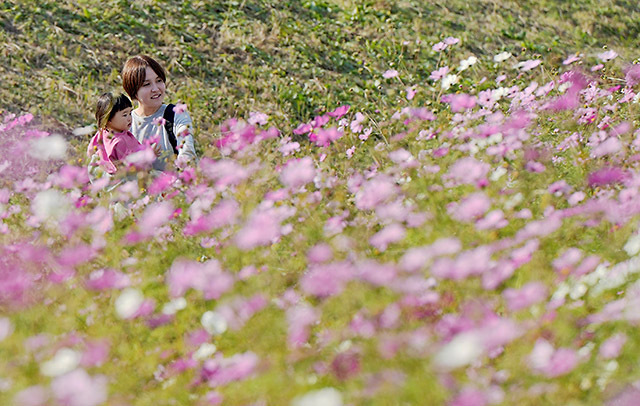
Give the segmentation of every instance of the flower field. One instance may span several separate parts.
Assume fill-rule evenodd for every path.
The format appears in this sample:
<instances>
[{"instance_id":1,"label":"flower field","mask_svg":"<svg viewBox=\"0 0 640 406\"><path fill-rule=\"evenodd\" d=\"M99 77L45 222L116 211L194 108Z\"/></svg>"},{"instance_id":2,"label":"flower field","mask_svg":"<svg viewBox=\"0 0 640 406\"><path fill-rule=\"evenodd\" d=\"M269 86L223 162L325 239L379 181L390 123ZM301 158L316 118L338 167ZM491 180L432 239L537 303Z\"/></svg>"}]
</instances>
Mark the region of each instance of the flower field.
<instances>
[{"instance_id":1,"label":"flower field","mask_svg":"<svg viewBox=\"0 0 640 406\"><path fill-rule=\"evenodd\" d=\"M224 120L219 137L200 142L200 162L152 177L148 150L128 157L129 178L107 193L107 179L89 183L82 147L59 134L41 129L32 113L4 114L0 126L4 154L0 158L0 403L22 405L282 405L305 406L376 405L634 405L640 403L640 281L640 127L638 123L640 68L611 50L570 54L556 63L536 58L521 58L506 51L489 56L474 56L462 49L460 38L446 36L428 45L436 63L425 82L410 83L402 68L390 68L376 78L379 87L402 90L399 104L373 109L343 104L322 107L312 119L280 129L266 111Z\"/></svg>"}]
</instances>

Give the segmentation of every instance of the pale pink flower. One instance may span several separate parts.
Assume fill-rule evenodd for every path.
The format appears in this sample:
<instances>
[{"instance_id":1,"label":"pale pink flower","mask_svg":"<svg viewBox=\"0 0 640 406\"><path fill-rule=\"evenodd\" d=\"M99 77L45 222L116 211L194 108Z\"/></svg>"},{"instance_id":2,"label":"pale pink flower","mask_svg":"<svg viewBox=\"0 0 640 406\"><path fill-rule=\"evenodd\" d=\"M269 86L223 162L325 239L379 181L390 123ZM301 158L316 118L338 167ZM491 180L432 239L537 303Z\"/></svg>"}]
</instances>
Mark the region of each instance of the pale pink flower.
<instances>
[{"instance_id":1,"label":"pale pink flower","mask_svg":"<svg viewBox=\"0 0 640 406\"><path fill-rule=\"evenodd\" d=\"M55 378L51 383L51 389L55 397L60 404L66 406L97 406L102 404L107 401L107 380L105 376L100 375L92 377L82 369L77 369L62 376Z\"/></svg>"},{"instance_id":2,"label":"pale pink flower","mask_svg":"<svg viewBox=\"0 0 640 406\"><path fill-rule=\"evenodd\" d=\"M448 36L450 37L446 37L443 41L445 44L450 46L453 45L457 44L461 41L460 40L459 38Z\"/></svg>"},{"instance_id":3,"label":"pale pink flower","mask_svg":"<svg viewBox=\"0 0 640 406\"><path fill-rule=\"evenodd\" d=\"M604 62L606 62L616 58L618 56L617 52L616 52L612 50L609 50L598 54L598 58Z\"/></svg>"},{"instance_id":4,"label":"pale pink flower","mask_svg":"<svg viewBox=\"0 0 640 406\"><path fill-rule=\"evenodd\" d=\"M561 63L564 65L568 65L581 59L579 55L580 54L573 54L568 57Z\"/></svg>"},{"instance_id":5,"label":"pale pink flower","mask_svg":"<svg viewBox=\"0 0 640 406\"><path fill-rule=\"evenodd\" d=\"M618 357L623 347L627 340L627 336L621 332L610 337L600 345L599 354L602 358L606 359L610 359Z\"/></svg>"},{"instance_id":6,"label":"pale pink flower","mask_svg":"<svg viewBox=\"0 0 640 406\"><path fill-rule=\"evenodd\" d=\"M331 248L328 244L324 243L319 243L312 247L307 254L307 258L309 262L314 263L320 263L330 261L333 257L333 252Z\"/></svg>"},{"instance_id":7,"label":"pale pink flower","mask_svg":"<svg viewBox=\"0 0 640 406\"><path fill-rule=\"evenodd\" d=\"M622 145L617 137L608 137L605 141L601 143L592 150L591 155L592 157L597 158L609 155L612 155L618 152L622 149Z\"/></svg>"},{"instance_id":8,"label":"pale pink flower","mask_svg":"<svg viewBox=\"0 0 640 406\"><path fill-rule=\"evenodd\" d=\"M301 159L294 159L287 162L280 175L280 179L284 185L292 189L297 189L312 181L316 175L316 168L311 157L308 156Z\"/></svg>"},{"instance_id":9,"label":"pale pink flower","mask_svg":"<svg viewBox=\"0 0 640 406\"><path fill-rule=\"evenodd\" d=\"M397 77L399 73L398 72L398 71L394 69L389 69L391 70L388 70L383 73L383 77L386 79Z\"/></svg>"},{"instance_id":10,"label":"pale pink flower","mask_svg":"<svg viewBox=\"0 0 640 406\"><path fill-rule=\"evenodd\" d=\"M387 226L372 236L369 240L370 244L382 252L385 251L389 244L401 241L405 237L406 233L405 229L402 225L395 223Z\"/></svg>"},{"instance_id":11,"label":"pale pink flower","mask_svg":"<svg viewBox=\"0 0 640 406\"><path fill-rule=\"evenodd\" d=\"M416 91L413 87L407 87L405 90L406 94L406 98L407 100L411 100L415 97Z\"/></svg>"},{"instance_id":12,"label":"pale pink flower","mask_svg":"<svg viewBox=\"0 0 640 406\"><path fill-rule=\"evenodd\" d=\"M526 60L528 61L520 62L518 65L521 71L525 72L533 69L541 64L541 60Z\"/></svg>"},{"instance_id":13,"label":"pale pink flower","mask_svg":"<svg viewBox=\"0 0 640 406\"><path fill-rule=\"evenodd\" d=\"M451 181L454 186L460 184L472 184L472 185L481 183L481 181L486 180L486 176L490 169L490 165L482 162L472 157L464 157L457 160L449 169L444 178Z\"/></svg>"},{"instance_id":14,"label":"pale pink flower","mask_svg":"<svg viewBox=\"0 0 640 406\"><path fill-rule=\"evenodd\" d=\"M359 191L355 194L355 204L358 209L363 210L369 210L375 208L397 194L397 187L393 179L386 175L379 174L374 177L363 184Z\"/></svg>"},{"instance_id":15,"label":"pale pink flower","mask_svg":"<svg viewBox=\"0 0 640 406\"><path fill-rule=\"evenodd\" d=\"M331 263L319 265L312 265L302 277L300 280L300 285L303 291L307 294L323 298L335 295L342 292L346 283L353 278L355 271L350 264L343 262Z\"/></svg>"},{"instance_id":16,"label":"pale pink flower","mask_svg":"<svg viewBox=\"0 0 640 406\"><path fill-rule=\"evenodd\" d=\"M242 229L236 234L235 241L238 247L244 250L249 250L259 246L264 246L269 245L275 241L281 234L280 229L280 222L275 212L271 210L256 210L251 215L249 219Z\"/></svg>"},{"instance_id":17,"label":"pale pink flower","mask_svg":"<svg viewBox=\"0 0 640 406\"><path fill-rule=\"evenodd\" d=\"M396 277L396 271L394 266L390 264L380 264L371 260L367 260L357 264L357 273L359 278L376 286L388 286Z\"/></svg>"},{"instance_id":18,"label":"pale pink flower","mask_svg":"<svg viewBox=\"0 0 640 406\"><path fill-rule=\"evenodd\" d=\"M49 394L47 390L43 387L39 385L34 385L36 386L31 386L17 393L14 399L14 404L21 406L45 406L50 403L49 400Z\"/></svg>"},{"instance_id":19,"label":"pale pink flower","mask_svg":"<svg viewBox=\"0 0 640 406\"><path fill-rule=\"evenodd\" d=\"M250 112L249 117L247 121L250 125L266 125L267 123L268 117L265 113L259 112Z\"/></svg>"},{"instance_id":20,"label":"pale pink flower","mask_svg":"<svg viewBox=\"0 0 640 406\"><path fill-rule=\"evenodd\" d=\"M436 70L432 71L429 77L429 79L436 81L440 80L448 74L450 69L447 65Z\"/></svg>"},{"instance_id":21,"label":"pale pink flower","mask_svg":"<svg viewBox=\"0 0 640 406\"><path fill-rule=\"evenodd\" d=\"M495 209L486 214L483 218L478 220L475 225L477 230L482 230L499 229L504 227L508 224L508 220L505 219L503 211L499 209Z\"/></svg>"},{"instance_id":22,"label":"pale pink flower","mask_svg":"<svg viewBox=\"0 0 640 406\"><path fill-rule=\"evenodd\" d=\"M438 42L432 46L433 51L438 52L440 52L446 49L448 45L443 42Z\"/></svg>"},{"instance_id":23,"label":"pale pink flower","mask_svg":"<svg viewBox=\"0 0 640 406\"><path fill-rule=\"evenodd\" d=\"M166 282L169 287L169 292L172 297L182 297L186 292L190 288L203 292L206 299L217 299L224 293L231 289L234 283L233 277L228 273L223 271L218 261L212 259L202 263L180 259L176 259L166 274Z\"/></svg>"},{"instance_id":24,"label":"pale pink flower","mask_svg":"<svg viewBox=\"0 0 640 406\"><path fill-rule=\"evenodd\" d=\"M574 350L567 348L560 348L554 352L545 368L544 367L543 373L547 376L552 378L565 375L573 370L577 366L579 359L577 354Z\"/></svg>"}]
</instances>

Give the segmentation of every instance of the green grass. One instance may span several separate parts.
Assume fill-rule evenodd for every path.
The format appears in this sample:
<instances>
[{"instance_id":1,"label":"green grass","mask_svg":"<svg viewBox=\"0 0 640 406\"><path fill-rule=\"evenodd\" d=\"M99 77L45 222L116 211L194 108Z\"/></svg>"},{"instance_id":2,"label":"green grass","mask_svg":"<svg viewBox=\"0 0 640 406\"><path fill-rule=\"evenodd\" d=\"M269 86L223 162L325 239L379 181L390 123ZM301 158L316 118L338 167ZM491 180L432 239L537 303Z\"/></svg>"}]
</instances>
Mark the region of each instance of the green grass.
<instances>
[{"instance_id":1,"label":"green grass","mask_svg":"<svg viewBox=\"0 0 640 406\"><path fill-rule=\"evenodd\" d=\"M4 1L0 3L0 101L0 106L9 111L29 111L43 118L50 127L74 128L92 123L94 99L103 91L120 91L119 71L127 57L143 52L159 59L169 71L168 100L187 102L198 129L200 142L208 142L217 134L217 126L226 117L247 115L251 111L266 111L282 129L311 118L317 113L348 102L364 111L396 106L403 95L404 84L423 84L439 62L430 45L449 35L462 38L461 60L470 54L487 57L504 50L527 58L538 57L556 63L577 50L591 58L606 45L628 58L633 54L640 29L640 7L631 1L476 1L471 3L458 0L448 2L400 1L287 1L261 0L204 2L200 1L158 1L132 2L113 1L44 1ZM380 75L390 67L399 70L401 80L386 81Z\"/></svg>"}]
</instances>

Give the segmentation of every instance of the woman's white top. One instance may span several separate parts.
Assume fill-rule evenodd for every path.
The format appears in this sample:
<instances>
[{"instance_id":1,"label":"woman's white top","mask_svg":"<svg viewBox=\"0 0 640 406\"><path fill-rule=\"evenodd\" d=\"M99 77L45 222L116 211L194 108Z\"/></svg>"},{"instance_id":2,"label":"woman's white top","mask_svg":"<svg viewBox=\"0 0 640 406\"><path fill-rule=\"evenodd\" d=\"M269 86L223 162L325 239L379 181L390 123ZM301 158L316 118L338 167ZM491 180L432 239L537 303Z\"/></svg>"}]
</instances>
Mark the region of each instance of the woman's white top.
<instances>
[{"instance_id":1,"label":"woman's white top","mask_svg":"<svg viewBox=\"0 0 640 406\"><path fill-rule=\"evenodd\" d=\"M163 104L156 112L148 116L141 116L132 110L132 122L131 131L138 141L142 143L146 140L158 136L159 140L158 144L166 153L161 155L153 164L153 169L164 171L168 157L175 155L164 125L159 125L159 121L163 116L167 105ZM191 116L186 112L175 113L173 130L176 137L178 149L178 154L177 159L184 160L192 160L196 159L196 155L192 133L193 126ZM186 131L188 131L188 135L181 135Z\"/></svg>"}]
</instances>

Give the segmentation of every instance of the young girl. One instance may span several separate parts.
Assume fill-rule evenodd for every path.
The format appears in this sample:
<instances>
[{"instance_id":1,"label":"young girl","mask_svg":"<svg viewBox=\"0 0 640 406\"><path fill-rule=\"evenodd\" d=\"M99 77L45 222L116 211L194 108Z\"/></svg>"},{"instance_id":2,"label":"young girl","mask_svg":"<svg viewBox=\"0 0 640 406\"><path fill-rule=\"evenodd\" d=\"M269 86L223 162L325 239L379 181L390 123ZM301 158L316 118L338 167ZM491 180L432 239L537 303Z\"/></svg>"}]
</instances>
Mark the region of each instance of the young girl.
<instances>
[{"instance_id":1,"label":"young girl","mask_svg":"<svg viewBox=\"0 0 640 406\"><path fill-rule=\"evenodd\" d=\"M91 178L96 178L100 169L110 175L116 174L118 168L118 163L130 154L138 151L143 147L129 130L132 122L131 112L132 108L131 101L123 94L115 98L109 93L103 93L98 100L95 115L98 127L98 131L91 140L87 150L87 155L91 161L89 171Z\"/></svg>"},{"instance_id":2,"label":"young girl","mask_svg":"<svg viewBox=\"0 0 640 406\"><path fill-rule=\"evenodd\" d=\"M176 106L172 128L173 137L167 131L166 126L161 124L164 119L167 106L164 102L166 78L166 74L162 66L154 59L145 55L138 55L127 59L122 71L123 87L131 99L138 102L137 108L132 111L133 122L131 131L139 142L157 138L159 148L164 152L158 160L152 165L155 170L165 170L169 157L177 153L177 162L196 160L196 155L193 138L191 134L192 120L184 105ZM173 142L177 143L174 150Z\"/></svg>"}]
</instances>

